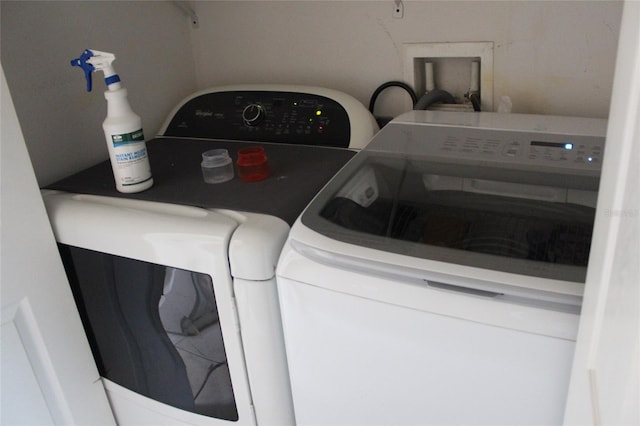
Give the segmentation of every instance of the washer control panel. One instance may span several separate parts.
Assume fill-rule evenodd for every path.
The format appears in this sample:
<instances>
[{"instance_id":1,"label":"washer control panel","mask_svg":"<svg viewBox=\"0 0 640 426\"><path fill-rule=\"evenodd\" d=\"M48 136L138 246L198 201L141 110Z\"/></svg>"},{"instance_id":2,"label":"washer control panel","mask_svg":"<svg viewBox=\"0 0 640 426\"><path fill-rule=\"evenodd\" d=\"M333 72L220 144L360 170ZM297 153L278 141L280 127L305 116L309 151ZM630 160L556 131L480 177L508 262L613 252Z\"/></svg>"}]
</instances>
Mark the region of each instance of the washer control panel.
<instances>
[{"instance_id":1,"label":"washer control panel","mask_svg":"<svg viewBox=\"0 0 640 426\"><path fill-rule=\"evenodd\" d=\"M350 118L346 110L339 102L322 95L281 91L245 90L247 91L224 91L207 93L189 100L176 112L166 129L163 136L236 140L344 147L348 147L351 136Z\"/></svg>"},{"instance_id":2,"label":"washer control panel","mask_svg":"<svg viewBox=\"0 0 640 426\"><path fill-rule=\"evenodd\" d=\"M440 143L431 146L442 154L465 158L488 159L492 158L498 161L526 163L533 164L556 164L565 163L588 168L592 165L601 165L604 148L604 137L542 134L534 134L526 132L493 131L489 130L474 130L471 135L466 129L450 129L450 133L442 137Z\"/></svg>"},{"instance_id":3,"label":"washer control panel","mask_svg":"<svg viewBox=\"0 0 640 426\"><path fill-rule=\"evenodd\" d=\"M488 112L465 113L441 111L410 111L397 117L377 133L365 149L373 151L385 152L411 159L457 164L463 164L535 171L586 176L599 176L604 157L607 120L595 118L526 114L509 114Z\"/></svg>"}]
</instances>

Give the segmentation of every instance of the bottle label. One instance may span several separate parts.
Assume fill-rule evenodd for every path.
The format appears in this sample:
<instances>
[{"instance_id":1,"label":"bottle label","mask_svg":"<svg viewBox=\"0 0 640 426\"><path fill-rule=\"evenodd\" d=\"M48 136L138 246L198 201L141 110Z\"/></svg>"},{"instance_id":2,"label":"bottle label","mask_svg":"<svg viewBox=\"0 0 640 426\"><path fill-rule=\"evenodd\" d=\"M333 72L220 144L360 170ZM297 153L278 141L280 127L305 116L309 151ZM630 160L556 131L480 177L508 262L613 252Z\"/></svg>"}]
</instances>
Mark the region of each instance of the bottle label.
<instances>
[{"instance_id":1,"label":"bottle label","mask_svg":"<svg viewBox=\"0 0 640 426\"><path fill-rule=\"evenodd\" d=\"M144 142L144 138L143 129L136 130L138 131L125 134L115 134L111 135L111 137L114 148L127 145L133 143Z\"/></svg>"},{"instance_id":2,"label":"bottle label","mask_svg":"<svg viewBox=\"0 0 640 426\"><path fill-rule=\"evenodd\" d=\"M112 160L115 162L113 165L114 172L119 183L125 186L136 185L151 179L151 173L143 130L141 129L133 132L124 134L111 134L111 141L113 145L114 157Z\"/></svg>"}]
</instances>

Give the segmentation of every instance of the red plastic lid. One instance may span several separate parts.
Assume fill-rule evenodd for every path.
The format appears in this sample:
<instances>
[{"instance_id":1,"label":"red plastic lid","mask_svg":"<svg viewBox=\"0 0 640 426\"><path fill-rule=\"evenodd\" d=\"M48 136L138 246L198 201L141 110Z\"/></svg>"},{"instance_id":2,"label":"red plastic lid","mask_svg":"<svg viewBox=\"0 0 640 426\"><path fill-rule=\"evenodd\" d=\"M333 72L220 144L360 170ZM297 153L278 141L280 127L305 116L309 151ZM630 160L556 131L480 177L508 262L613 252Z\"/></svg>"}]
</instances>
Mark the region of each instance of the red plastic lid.
<instances>
[{"instance_id":1,"label":"red plastic lid","mask_svg":"<svg viewBox=\"0 0 640 426\"><path fill-rule=\"evenodd\" d=\"M238 155L237 166L253 166L262 164L267 162L267 157L264 151L263 147L257 146L253 146L238 150Z\"/></svg>"}]
</instances>

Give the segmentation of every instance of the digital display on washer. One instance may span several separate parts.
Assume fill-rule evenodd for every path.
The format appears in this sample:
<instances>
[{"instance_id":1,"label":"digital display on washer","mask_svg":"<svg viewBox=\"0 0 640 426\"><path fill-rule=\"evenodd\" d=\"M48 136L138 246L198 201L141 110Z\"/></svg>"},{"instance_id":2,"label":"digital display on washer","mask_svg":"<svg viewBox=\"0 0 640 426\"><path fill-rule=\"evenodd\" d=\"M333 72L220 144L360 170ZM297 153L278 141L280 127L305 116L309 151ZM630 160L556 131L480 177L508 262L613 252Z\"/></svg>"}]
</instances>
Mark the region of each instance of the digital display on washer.
<instances>
[{"instance_id":1,"label":"digital display on washer","mask_svg":"<svg viewBox=\"0 0 640 426\"><path fill-rule=\"evenodd\" d=\"M530 145L532 146L543 147L547 147L558 148L568 150L573 150L574 146L574 144L570 142L557 142L537 141L531 141Z\"/></svg>"}]
</instances>

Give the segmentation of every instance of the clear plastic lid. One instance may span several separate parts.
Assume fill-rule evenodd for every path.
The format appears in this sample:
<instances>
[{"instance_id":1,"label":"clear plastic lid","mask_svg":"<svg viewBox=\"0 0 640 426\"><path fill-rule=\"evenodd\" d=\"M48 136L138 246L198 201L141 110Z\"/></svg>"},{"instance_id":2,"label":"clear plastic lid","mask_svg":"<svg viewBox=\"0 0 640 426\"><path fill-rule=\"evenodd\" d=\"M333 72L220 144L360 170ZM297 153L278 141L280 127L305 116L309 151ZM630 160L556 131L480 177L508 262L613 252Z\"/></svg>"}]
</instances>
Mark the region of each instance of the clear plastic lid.
<instances>
[{"instance_id":1,"label":"clear plastic lid","mask_svg":"<svg viewBox=\"0 0 640 426\"><path fill-rule=\"evenodd\" d=\"M203 159L201 163L202 167L217 167L225 165L231 162L231 159L228 153L228 149L214 149L205 152L201 155Z\"/></svg>"},{"instance_id":2,"label":"clear plastic lid","mask_svg":"<svg viewBox=\"0 0 640 426\"><path fill-rule=\"evenodd\" d=\"M234 177L234 172L232 160L229 155L227 149L214 149L205 152L201 155L203 159L201 163L203 178L206 183L221 183L230 180Z\"/></svg>"}]
</instances>

